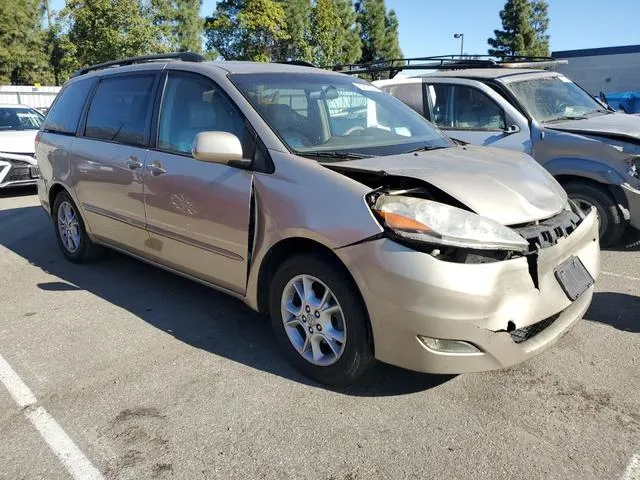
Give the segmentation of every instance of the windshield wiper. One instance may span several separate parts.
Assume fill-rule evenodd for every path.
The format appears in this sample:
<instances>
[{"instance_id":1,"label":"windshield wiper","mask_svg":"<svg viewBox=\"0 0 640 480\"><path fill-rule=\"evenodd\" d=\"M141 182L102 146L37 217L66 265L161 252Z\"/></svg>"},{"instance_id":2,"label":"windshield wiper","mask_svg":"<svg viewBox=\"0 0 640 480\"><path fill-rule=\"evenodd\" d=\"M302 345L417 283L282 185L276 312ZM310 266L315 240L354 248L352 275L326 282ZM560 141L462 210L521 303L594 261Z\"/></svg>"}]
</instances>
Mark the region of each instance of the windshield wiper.
<instances>
[{"instance_id":1,"label":"windshield wiper","mask_svg":"<svg viewBox=\"0 0 640 480\"><path fill-rule=\"evenodd\" d=\"M422 151L429 151L441 149L448 148L448 146L432 146L426 145L428 146L423 146L408 150L409 151L402 152L406 154L408 153L412 153Z\"/></svg>"},{"instance_id":2,"label":"windshield wiper","mask_svg":"<svg viewBox=\"0 0 640 480\"><path fill-rule=\"evenodd\" d=\"M306 157L310 157L327 159L342 160L351 160L367 158L373 157L370 155L360 154L351 152L329 151L317 151L315 152L298 152L298 155Z\"/></svg>"},{"instance_id":3,"label":"windshield wiper","mask_svg":"<svg viewBox=\"0 0 640 480\"><path fill-rule=\"evenodd\" d=\"M588 117L584 115L576 115L572 116L570 115L566 115L568 116L563 116L548 120L541 122L544 123L551 123L560 121L571 120L580 120L587 119Z\"/></svg>"}]
</instances>

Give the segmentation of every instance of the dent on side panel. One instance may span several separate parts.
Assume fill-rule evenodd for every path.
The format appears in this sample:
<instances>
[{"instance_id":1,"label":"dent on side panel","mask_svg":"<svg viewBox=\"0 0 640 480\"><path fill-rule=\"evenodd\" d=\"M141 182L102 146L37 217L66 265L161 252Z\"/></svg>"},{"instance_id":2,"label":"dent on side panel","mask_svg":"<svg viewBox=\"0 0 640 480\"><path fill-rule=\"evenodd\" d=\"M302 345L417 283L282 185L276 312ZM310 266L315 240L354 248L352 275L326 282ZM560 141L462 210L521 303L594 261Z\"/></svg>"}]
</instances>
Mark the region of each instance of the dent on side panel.
<instances>
[{"instance_id":1,"label":"dent on side panel","mask_svg":"<svg viewBox=\"0 0 640 480\"><path fill-rule=\"evenodd\" d=\"M62 184L77 203L73 186L73 181L70 168L68 153L71 148L75 137L48 133L43 133L37 147L36 156L41 176L39 189L39 194L41 202L46 209L53 207L49 203L48 195L52 186L56 184Z\"/></svg>"},{"instance_id":2,"label":"dent on side panel","mask_svg":"<svg viewBox=\"0 0 640 480\"><path fill-rule=\"evenodd\" d=\"M331 249L342 247L381 233L382 229L365 203L364 195L372 189L322 166L313 160L300 158L293 155L270 151L275 167L275 174L256 174L254 178L255 218L254 248L248 278L246 301L252 308L257 306L257 278L262 261L269 250L280 241L289 238L303 238L315 241Z\"/></svg>"}]
</instances>

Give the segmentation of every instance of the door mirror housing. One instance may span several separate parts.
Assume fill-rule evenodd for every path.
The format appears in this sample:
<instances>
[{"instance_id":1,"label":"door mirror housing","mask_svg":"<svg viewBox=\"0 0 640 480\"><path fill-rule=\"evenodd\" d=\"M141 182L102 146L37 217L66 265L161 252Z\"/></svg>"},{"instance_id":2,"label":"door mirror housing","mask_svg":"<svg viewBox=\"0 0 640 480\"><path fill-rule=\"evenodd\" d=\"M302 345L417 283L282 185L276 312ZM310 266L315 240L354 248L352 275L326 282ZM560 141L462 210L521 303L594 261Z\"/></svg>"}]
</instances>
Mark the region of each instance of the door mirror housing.
<instances>
[{"instance_id":1,"label":"door mirror housing","mask_svg":"<svg viewBox=\"0 0 640 480\"><path fill-rule=\"evenodd\" d=\"M513 124L508 126L504 129L504 133L507 134L513 134L517 133L521 131L520 127L517 125Z\"/></svg>"},{"instance_id":2,"label":"door mirror housing","mask_svg":"<svg viewBox=\"0 0 640 480\"><path fill-rule=\"evenodd\" d=\"M203 162L214 163L236 166L246 163L250 163L249 160L243 160L243 153L241 143L237 136L231 133L219 131L205 131L197 134L192 145L192 154L195 159Z\"/></svg>"}]
</instances>

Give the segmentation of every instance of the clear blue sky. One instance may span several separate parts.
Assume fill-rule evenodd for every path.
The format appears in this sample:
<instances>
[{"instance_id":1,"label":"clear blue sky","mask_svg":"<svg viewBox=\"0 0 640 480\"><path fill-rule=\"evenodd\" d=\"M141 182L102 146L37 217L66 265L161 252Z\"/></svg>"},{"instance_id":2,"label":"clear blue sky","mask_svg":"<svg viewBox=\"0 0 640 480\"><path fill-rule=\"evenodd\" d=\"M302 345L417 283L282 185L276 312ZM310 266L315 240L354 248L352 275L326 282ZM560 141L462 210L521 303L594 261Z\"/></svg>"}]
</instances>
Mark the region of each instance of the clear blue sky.
<instances>
[{"instance_id":1,"label":"clear blue sky","mask_svg":"<svg viewBox=\"0 0 640 480\"><path fill-rule=\"evenodd\" d=\"M387 7L396 10L400 24L400 43L405 57L458 53L460 48L459 40L453 39L453 32L464 32L465 54L485 54L487 49L486 39L493 35L493 30L500 27L499 12L506 0L386 0ZM640 0L549 0L551 50L562 50L640 44L640 29L637 24L640 17ZM210 15L215 8L216 0L203 0L202 15ZM59 10L64 6L64 0L52 0L53 9Z\"/></svg>"}]
</instances>

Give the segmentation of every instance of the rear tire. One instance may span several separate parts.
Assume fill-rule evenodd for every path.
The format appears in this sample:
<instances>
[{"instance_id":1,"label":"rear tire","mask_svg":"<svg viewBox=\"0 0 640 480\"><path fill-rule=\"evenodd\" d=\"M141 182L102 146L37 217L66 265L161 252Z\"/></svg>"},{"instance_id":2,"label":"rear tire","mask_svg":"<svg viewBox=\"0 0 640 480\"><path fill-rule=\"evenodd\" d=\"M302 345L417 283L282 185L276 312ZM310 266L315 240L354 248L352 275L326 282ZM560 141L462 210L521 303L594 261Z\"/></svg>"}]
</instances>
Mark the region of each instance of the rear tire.
<instances>
[{"instance_id":1,"label":"rear tire","mask_svg":"<svg viewBox=\"0 0 640 480\"><path fill-rule=\"evenodd\" d=\"M317 255L296 255L283 262L277 270L271 282L269 307L272 325L277 341L287 357L299 371L321 383L333 386L343 386L353 383L367 371L375 362L369 338L368 321L365 308L356 287L343 270L337 267L331 259Z\"/></svg>"},{"instance_id":2,"label":"rear tire","mask_svg":"<svg viewBox=\"0 0 640 480\"><path fill-rule=\"evenodd\" d=\"M72 262L77 263L86 263L96 259L103 253L104 249L100 246L91 241L86 231L85 225L76 205L71 197L66 191L62 191L55 198L53 205L53 219L56 236L60 249L66 258Z\"/></svg>"},{"instance_id":3,"label":"rear tire","mask_svg":"<svg viewBox=\"0 0 640 480\"><path fill-rule=\"evenodd\" d=\"M599 219L599 228L600 244L604 247L616 246L620 241L625 232L627 225L617 204L611 194L603 187L583 182L571 182L564 186L570 198L575 201L583 208L590 206L596 207Z\"/></svg>"}]
</instances>

